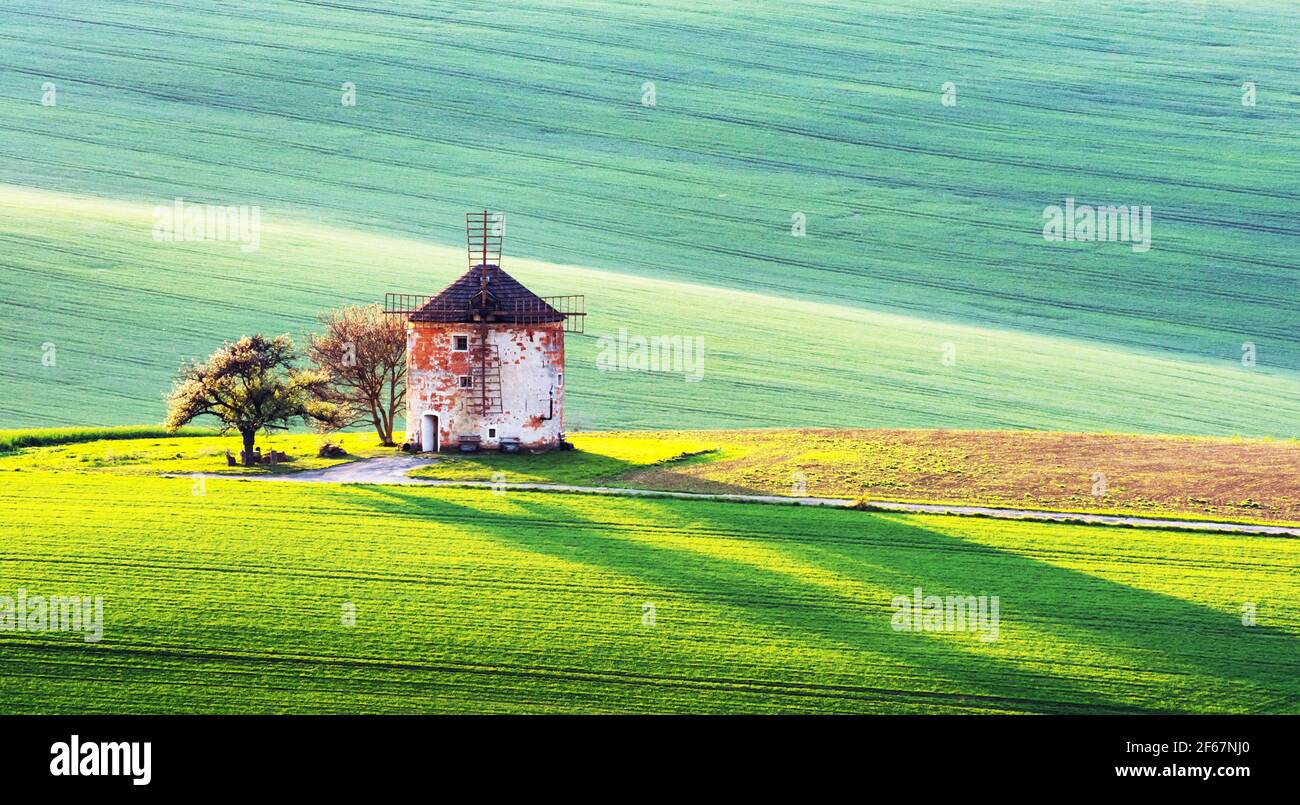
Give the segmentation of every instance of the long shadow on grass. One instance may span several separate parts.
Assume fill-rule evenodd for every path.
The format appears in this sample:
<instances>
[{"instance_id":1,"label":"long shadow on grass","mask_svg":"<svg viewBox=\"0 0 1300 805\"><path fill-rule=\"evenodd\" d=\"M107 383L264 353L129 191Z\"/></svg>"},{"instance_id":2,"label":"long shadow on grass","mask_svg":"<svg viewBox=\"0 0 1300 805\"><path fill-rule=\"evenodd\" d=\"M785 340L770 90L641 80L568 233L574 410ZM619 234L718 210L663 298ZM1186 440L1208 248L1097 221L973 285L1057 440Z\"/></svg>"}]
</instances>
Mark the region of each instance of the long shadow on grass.
<instances>
[{"instance_id":1,"label":"long shadow on grass","mask_svg":"<svg viewBox=\"0 0 1300 805\"><path fill-rule=\"evenodd\" d=\"M1300 665L1300 643L1292 632L1266 626L1244 627L1239 616L1167 594L1139 588L905 522L900 515L872 515L859 533L869 541L864 545L841 539L799 540L788 549L798 559L850 575L874 572L876 580L903 595L916 586L931 594L999 594L1004 622L1031 628L1077 653L1090 647L1110 656L1111 683L1148 685L1162 675L1164 690L1133 689L1133 694L1161 710L1295 711L1300 699L1296 670ZM1101 552L1107 541L1125 538L1127 530L1095 528ZM1006 527L1042 530L1048 539L1054 529L1095 527L1018 523ZM1251 599L1261 586L1255 581L1241 588L1239 601ZM1083 657L1072 661L1095 665L1097 660ZM852 512L826 512L830 516L853 516ZM1058 661L1044 652L1042 662ZM1160 572L1178 572L1176 564Z\"/></svg>"},{"instance_id":2,"label":"long shadow on grass","mask_svg":"<svg viewBox=\"0 0 1300 805\"><path fill-rule=\"evenodd\" d=\"M1173 674L1193 672L1210 680L1250 683L1280 693L1288 661L1294 660L1295 639L1286 633L1257 628L1249 638L1237 620L1216 611L1167 596L1133 588L876 515L700 503L607 501L623 515L602 523L581 516L565 498L512 494L509 503L523 514L497 513L406 490L372 488L380 494L363 500L367 506L393 514L472 522L479 533L519 548L601 568L720 607L751 624L841 650L878 652L905 666L929 671L914 689L895 691L899 704L919 709L928 705L1054 712L1125 712L1172 709L1156 695L1136 696L1106 680L1110 693L1070 677L1068 666L1003 659L976 645L964 646L952 638L894 632L889 625L889 593L845 594L777 570L683 548L652 544L656 529L678 520L673 531L702 538L747 540L838 575L869 580L875 587L906 595L917 585L934 594L1003 594L1005 619L1023 619L1051 635L1054 630L1071 642L1090 641L1100 651L1137 649ZM1248 657L1238 650L1218 652L1214 662L1175 651L1180 636L1149 627L1150 623L1196 625L1219 641L1248 640ZM1100 601L1138 621L1136 627L1069 615L1062 605L1072 599Z\"/></svg>"},{"instance_id":3,"label":"long shadow on grass","mask_svg":"<svg viewBox=\"0 0 1300 805\"><path fill-rule=\"evenodd\" d=\"M681 548L650 544L635 527L610 531L608 524L578 521L570 508L538 498L512 501L515 505L548 520L568 516L583 533L584 540L557 529L494 528L491 533L513 545L608 569L691 598L712 601L744 621L830 649L884 655L912 672L912 687L885 691L874 685L868 657L868 673L857 682L877 698L894 699L907 710L939 707L1040 712L1145 712L1149 707L1122 701L1054 671L1044 671L998 657L972 635L938 637L893 631L889 605L892 594L909 594L917 584L940 594L977 592L957 579L936 578L933 567L926 576L910 576L904 586L896 582L881 592L879 573L860 594L850 594L798 579L790 570L779 570ZM727 508L716 504L694 504L683 531L697 531L702 545L709 539L750 540L789 556L789 547L805 540L820 541L832 535L799 518L812 513L802 509ZM908 552L923 552L919 544L951 539L916 527L891 524L908 535ZM684 519L673 503L651 502L646 521ZM843 568L817 564L817 568L843 577ZM863 527L870 530L878 518L866 514ZM778 523L762 522L767 514L781 514ZM800 535L782 526L809 530Z\"/></svg>"},{"instance_id":4,"label":"long shadow on grass","mask_svg":"<svg viewBox=\"0 0 1300 805\"><path fill-rule=\"evenodd\" d=\"M431 466L416 476L440 479L489 481L494 472L514 472L542 483L581 485L638 486L667 491L683 491L714 494L768 494L754 488L687 475L677 471L681 466L707 459L707 454L649 464L641 464L579 449L572 451L553 451L548 453L510 455L495 453L486 453L451 457Z\"/></svg>"}]
</instances>

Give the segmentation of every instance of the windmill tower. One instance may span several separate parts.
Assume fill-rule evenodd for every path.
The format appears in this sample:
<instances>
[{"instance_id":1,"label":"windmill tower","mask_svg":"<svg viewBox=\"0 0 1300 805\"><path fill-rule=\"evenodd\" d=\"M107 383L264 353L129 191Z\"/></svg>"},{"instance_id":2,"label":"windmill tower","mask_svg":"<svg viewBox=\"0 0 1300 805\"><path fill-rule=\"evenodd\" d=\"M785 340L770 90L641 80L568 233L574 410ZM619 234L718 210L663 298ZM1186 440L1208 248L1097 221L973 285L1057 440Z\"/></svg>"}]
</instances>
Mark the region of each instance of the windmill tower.
<instances>
[{"instance_id":1,"label":"windmill tower","mask_svg":"<svg viewBox=\"0 0 1300 805\"><path fill-rule=\"evenodd\" d=\"M553 449L564 443L564 333L583 332L585 298L581 295L538 297L500 268L505 214L485 211L466 214L468 271L433 297L387 293L384 312L407 317L407 445L417 451L498 449L506 452Z\"/></svg>"}]
</instances>

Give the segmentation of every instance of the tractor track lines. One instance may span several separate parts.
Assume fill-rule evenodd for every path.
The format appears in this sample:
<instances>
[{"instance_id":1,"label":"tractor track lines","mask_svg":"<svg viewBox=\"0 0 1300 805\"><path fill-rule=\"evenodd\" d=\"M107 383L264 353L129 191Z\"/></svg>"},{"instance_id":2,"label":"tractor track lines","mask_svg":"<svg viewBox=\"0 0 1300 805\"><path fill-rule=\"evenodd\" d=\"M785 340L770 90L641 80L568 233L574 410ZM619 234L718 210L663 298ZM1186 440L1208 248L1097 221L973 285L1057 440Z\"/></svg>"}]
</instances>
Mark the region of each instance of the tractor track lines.
<instances>
[{"instance_id":1,"label":"tractor track lines","mask_svg":"<svg viewBox=\"0 0 1300 805\"><path fill-rule=\"evenodd\" d=\"M827 73L819 71L793 69L786 66L723 58L715 51L691 54L700 60L709 59L728 65L777 72L801 79L813 78L838 82L846 82L873 87L924 92L917 88L904 85L875 82L864 82L852 75ZM640 79L645 71L625 68L610 62L599 63L583 62L536 53L516 52L508 54L510 58L547 64L613 73ZM1010 126L1000 126L964 121L954 123L942 116L924 115L927 121L986 131L998 131L1010 134L1019 133L1021 129ZM1014 101L1010 99L984 96L972 93L967 97L999 103L1060 113L1093 114L1086 111ZM427 65L371 54L346 53L348 57L377 64L425 69ZM805 99L803 95L779 93L761 88L748 87L745 94L783 101L796 101ZM187 32L187 36L198 39L273 48L288 49L284 46L269 42L254 42L250 40L230 40ZM440 41L440 48L475 55L480 51L476 46ZM438 19L449 24L463 26L467 25L498 29L505 27L472 22L456 17ZM338 33L352 33L352 28L327 25L316 19L312 23L312 30L326 30ZM176 35L178 31L114 23L113 25L165 35ZM733 88L692 77L691 85L723 91ZM382 35L389 39L410 43L417 43L423 41L413 37L406 37L391 31L385 31ZM300 47L293 49L333 57L345 55L336 51ZM1249 135L1258 133L1251 130L1237 130L1224 128L1221 121L1215 121L1215 131ZM844 106L887 116L891 115L871 107L860 106L849 101ZM570 15L601 19L593 15L570 9ZM248 20L257 20L252 15L227 13ZM569 36L568 40L583 43L587 42L586 38ZM175 8L185 8L176 4L160 3L159 5ZM512 28L526 33L537 34L536 30ZM673 30L667 26L655 25L659 30ZM1201 80L1202 85L1216 86L1213 82ZM115 55L132 56L136 54L119 52ZM907 115L893 115L905 119L912 119ZM73 18L59 18L69 21Z\"/></svg>"},{"instance_id":2,"label":"tractor track lines","mask_svg":"<svg viewBox=\"0 0 1300 805\"><path fill-rule=\"evenodd\" d=\"M991 155L970 155L858 138L841 138L825 133L798 127L708 112L669 110L670 114L749 127L766 128L785 133L844 144L858 145L989 164L1022 167L1029 169L1060 170L1059 166L1055 168L1017 160L999 159ZM436 70L455 77L477 79L490 84L527 87L535 92L557 95L608 104L617 104L623 102L618 98L582 93L541 85L503 79L488 79L475 72L445 69ZM1264 190L1209 183L1193 183L1170 178L1147 177L1147 181L1192 189L1207 189L1299 201L1300 194L1278 193ZM122 91L133 91L149 95L157 95L145 89L120 86L65 76L67 80L113 87ZM1120 178L1113 173L1074 166L1072 171L1112 179ZM232 108L245 108L233 103L217 103L209 97L207 104ZM242 40L225 40L233 44L265 46L261 43ZM405 16L400 13L354 8L375 13ZM263 114L278 115L273 110L246 108ZM18 72L27 72L23 68L13 65L5 65ZM70 21L97 24L92 21L64 18ZM159 33L176 34L180 31L163 29ZM182 100L182 96L173 96L167 99ZM332 121L337 125L346 125L339 121ZM317 3L329 6L337 4Z\"/></svg>"},{"instance_id":3,"label":"tractor track lines","mask_svg":"<svg viewBox=\"0 0 1300 805\"><path fill-rule=\"evenodd\" d=\"M298 0L302 4L350 11L365 15L395 16L412 20L483 29L497 33L506 32L524 35L527 40L543 35L584 45L592 44L589 34L577 34L468 19L462 15L431 15L407 13L319 0ZM715 48L705 51L679 51L699 62L712 61L730 66L779 72L799 78L816 78L882 88L924 92L911 85L890 83L877 80L867 81L852 73L832 73L796 68L770 60L762 62L730 57ZM766 38L760 44L803 53L818 53L844 63L867 58L868 54L831 48L801 40L792 45L788 40ZM927 10L928 14L946 17L969 28L968 35L989 36L998 44L1014 40L1024 44L1040 44L1039 39L1013 36L1004 31L989 35L982 25L986 20L971 21L951 13ZM877 25L870 29L870 40L894 45L905 51L934 46L932 40L892 39L884 36ZM623 25L649 29L668 34L676 32L685 26L641 19L633 21L625 19L620 21ZM606 24L608 17L579 9L568 9L565 14ZM1088 114L1072 108L1023 103L1016 105L1062 113ZM800 26L800 31L828 31L815 19L803 19ZM1149 72L1120 68L1116 74L1146 78ZM932 67L929 61L902 59L896 63L912 66ZM1218 83L1205 79L1189 79L1189 83L1196 83L1209 87L1218 87ZM1078 49L1113 55L1115 50L1077 46ZM715 29L693 26L694 32L712 37ZM865 26L860 23L835 21L861 32ZM412 41L415 37L404 37L397 33L384 31L389 38ZM1002 98L974 94L970 97L1002 103ZM601 46L623 47L624 41L602 41ZM1241 33L1256 36L1257 30L1244 27ZM895 20L913 28L915 19ZM1162 67L1176 67L1171 62ZM1284 44L1277 50L1286 51Z\"/></svg>"},{"instance_id":4,"label":"tractor track lines","mask_svg":"<svg viewBox=\"0 0 1300 805\"><path fill-rule=\"evenodd\" d=\"M1118 705L1114 710L1085 703L968 693L958 693L868 686L786 682L768 679L743 679L723 677L701 677L560 666L489 665L443 661L421 662L362 657L332 657L243 650L204 651L173 644L134 643L128 646L101 646L96 650L119 655L225 662L266 663L326 668L376 669L424 673L452 673L564 681L578 681L649 687L668 686L696 690L730 690L772 693L788 696L875 701L905 701L915 703L958 703L983 709L1013 707L1033 709L1045 706L1048 713L1055 710L1109 712L1144 712L1145 708Z\"/></svg>"},{"instance_id":5,"label":"tractor track lines","mask_svg":"<svg viewBox=\"0 0 1300 805\"><path fill-rule=\"evenodd\" d=\"M705 527L690 522L657 524L644 520L631 522L621 519L588 518L575 522L571 517L546 517L485 511L460 513L421 509L410 503L396 510L379 509L389 516L415 519L405 527L414 535L422 533L419 521L427 518L442 523L459 523L474 528L489 526L507 529L526 524L531 530L546 529L568 532L575 529L605 533L624 533L632 536L670 534L693 538L779 544L787 543L858 548L866 543L880 549L907 549L952 556L971 555L985 557L994 552L991 548L939 532L932 538L870 538L865 541L860 537L838 538L816 530L801 530L799 526L788 522L779 534L767 530ZM1113 561L1136 566L1152 565L1195 568L1209 568L1201 559L1139 553L1116 553L1108 543L1092 551L1082 547L1058 547L1051 550L1022 549L1018 555L1041 560ZM294 525L297 509L290 504L274 506L259 503L257 507L260 516L281 515L277 527L286 535L311 536L311 529ZM1286 562L1266 563L1218 559L1212 567L1228 567L1259 572L1288 573ZM452 483L426 486L420 494L437 503L447 488L468 491L472 499L489 492ZM87 507L112 508L116 498L83 495L81 499ZM154 512L162 520L171 509L165 501L137 508L138 512ZM357 505L351 501L325 505L325 509L340 514L355 513ZM111 530L111 525L94 523L94 518L83 518L85 525L76 529L81 533L92 533L97 529ZM696 503L722 505L705 494L674 499ZM519 494L536 496L540 500L557 492L541 490L521 490ZM899 521L918 515L903 513L880 514L881 519ZM209 480L252 481L250 477L208 475ZM1286 539L1286 535L1252 534L1251 539ZM293 482L292 477L262 478L261 482ZM652 495L663 494L654 490L631 490ZM365 493L371 488L363 483L355 488ZM1066 527L1091 528L1073 523L1063 523ZM862 521L863 532L869 531L870 522ZM364 506L383 500L370 498ZM238 514L232 511L227 517L237 520ZM394 526L394 533L403 533L404 529ZM861 515L846 514L850 519ZM560 496L573 497L561 491Z\"/></svg>"},{"instance_id":6,"label":"tractor track lines","mask_svg":"<svg viewBox=\"0 0 1300 805\"><path fill-rule=\"evenodd\" d=\"M131 561L92 556L50 558L37 555L2 554L0 562L24 567L33 579L41 578L35 569L46 565L64 568L124 571L131 577L174 579L175 572L269 576L307 581L346 582L469 590L478 589L527 593L566 593L575 601L596 601L652 595L658 600L693 607L705 604L747 609L760 608L810 615L816 613L861 613L864 629L871 630L869 616L887 616L891 610L885 594L860 592L850 596L846 591L812 594L774 588L771 594L762 596L731 594L685 587L675 588L656 582L637 584L619 584L608 581L572 583L558 570L531 580L486 577L473 571L405 574L351 571L334 568L300 566L289 563L262 565L251 562L227 565L207 563L178 563L159 558ZM1124 631L1127 617L1122 609L1110 610L1090 605L1074 610L1067 607L1049 616L1031 612L1018 615L1018 622L1026 624L1051 624L1062 620L1101 631ZM1200 634L1234 635L1235 627L1209 627L1189 619L1154 620L1131 628L1137 632L1153 626L1174 629L1195 628ZM920 546L895 543L871 546L878 550L923 550ZM1053 555L1021 554L1047 564L1057 564ZM1279 567L1276 572L1282 577L1287 571ZM472 566L471 558L466 556L467 568ZM756 534L754 542L764 541Z\"/></svg>"},{"instance_id":7,"label":"tractor track lines","mask_svg":"<svg viewBox=\"0 0 1300 805\"><path fill-rule=\"evenodd\" d=\"M776 257L757 251L715 245L702 249L716 255L765 262L773 262L806 270L881 280L890 284L976 295L985 290L976 284L909 277L896 273L864 274L860 268L837 268L824 262ZM1119 308L1055 298L1049 300L1054 307L1120 316L1162 324L1167 322L1162 316L1136 308ZM598 224L589 219L581 220L534 212L532 217L624 237L638 237L638 233L625 227ZM857 242L880 245L892 249L971 262L972 256L960 252L895 242L882 242L859 237ZM1291 264L1199 252L1172 246L1165 249L1171 252L1226 262L1232 261L1273 268L1291 268ZM1221 287L1214 290L1213 297L1266 304L1275 300ZM1159 287L1162 283L1109 277L1102 271L1083 272L1119 285L1137 287ZM699 249L692 241L664 236L649 236L642 238L680 249ZM1045 304L1049 301L1040 296L1003 290L999 297L1028 304ZM1260 333L1280 341L1300 343L1287 329L1262 328ZM1189 323L1209 329L1232 329L1226 321L1202 321ZM992 222L966 221L967 225L1007 231ZM1019 265L1050 270L1051 264L1020 260ZM355 189L379 191L379 187L354 182L345 184ZM1073 331L1068 328L1042 328L1043 332L1071 335ZM842 294L829 297L861 306L861 301ZM59 163L49 160L31 159L27 161L75 167L72 163ZM450 203L449 198L421 194L426 199ZM928 217L923 214L895 211L903 217ZM999 262L976 260L991 267L1000 268ZM766 283L766 287L777 290L782 287L776 283ZM1194 348L1188 347L1185 353L1196 354ZM1230 288L1238 289L1243 286L1238 282ZM308 178L306 174L299 174L296 178ZM269 171L249 168L265 174ZM286 198L277 198L281 201L296 201ZM346 183L329 182L338 186Z\"/></svg>"},{"instance_id":8,"label":"tractor track lines","mask_svg":"<svg viewBox=\"0 0 1300 805\"><path fill-rule=\"evenodd\" d=\"M1016 525L992 544L923 531L908 517L864 515L865 533L853 525L855 512L797 512L786 507L686 506L679 501L607 502L587 496L551 495L555 511L533 511L522 497L499 501L483 492L441 490L426 499L393 499L372 487L307 488L210 482L202 500L189 496L188 481L72 472L14 475L0 486L0 501L18 538L0 547L0 576L47 595L100 589L128 622L107 618L104 641L90 646L58 635L11 635L1 687L26 701L88 689L109 709L130 704L127 692L148 684L152 708L240 709L274 701L289 711L478 711L567 704L596 710L850 711L1107 712L1196 709L1211 700L1229 711L1284 711L1294 623L1300 609L1269 609L1267 628L1243 636L1231 606L1218 599L1289 586L1285 556L1228 550L1156 556L1166 539L1148 532L1131 545L1125 535L1103 530L1046 528L1036 537ZM898 636L890 627L892 590L978 587L1004 575L1000 561L1035 568L1004 594L1004 642L994 645L946 637ZM665 631L641 632L632 625L641 601L656 601ZM338 599L355 601L366 620L342 632L336 618ZM1202 595L1213 573L1225 595ZM1134 606L1151 599L1163 603L1135 617Z\"/></svg>"}]
</instances>

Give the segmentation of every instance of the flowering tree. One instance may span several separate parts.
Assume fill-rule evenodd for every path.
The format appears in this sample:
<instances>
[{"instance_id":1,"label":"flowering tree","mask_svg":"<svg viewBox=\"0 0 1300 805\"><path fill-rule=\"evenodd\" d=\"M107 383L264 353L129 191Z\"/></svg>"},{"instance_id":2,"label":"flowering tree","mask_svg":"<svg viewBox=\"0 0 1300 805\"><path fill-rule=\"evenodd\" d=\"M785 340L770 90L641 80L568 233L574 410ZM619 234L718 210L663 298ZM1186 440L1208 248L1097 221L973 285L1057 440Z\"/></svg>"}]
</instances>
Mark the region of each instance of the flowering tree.
<instances>
[{"instance_id":1,"label":"flowering tree","mask_svg":"<svg viewBox=\"0 0 1300 805\"><path fill-rule=\"evenodd\" d=\"M252 464L256 432L260 430L287 429L294 420L301 420L321 430L336 429L346 424L346 419L338 406L323 400L319 394L329 379L322 371L297 369L294 345L288 334L269 339L259 334L225 344L203 362L195 361L182 368L168 397L167 428L173 431L204 415L213 416L221 422L221 432L238 431L243 439L245 465Z\"/></svg>"}]
</instances>

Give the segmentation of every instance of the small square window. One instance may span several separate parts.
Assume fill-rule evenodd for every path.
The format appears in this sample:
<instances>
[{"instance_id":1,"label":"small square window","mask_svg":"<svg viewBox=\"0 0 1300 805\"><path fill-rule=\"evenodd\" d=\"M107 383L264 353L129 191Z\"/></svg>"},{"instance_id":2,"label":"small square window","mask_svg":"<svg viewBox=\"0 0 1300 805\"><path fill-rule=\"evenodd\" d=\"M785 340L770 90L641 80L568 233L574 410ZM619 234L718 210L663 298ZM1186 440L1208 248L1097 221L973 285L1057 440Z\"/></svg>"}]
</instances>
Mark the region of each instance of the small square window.
<instances>
[{"instance_id":1,"label":"small square window","mask_svg":"<svg viewBox=\"0 0 1300 805\"><path fill-rule=\"evenodd\" d=\"M467 375L465 376L459 376L459 386L462 388L471 388L473 385L473 380L472 376Z\"/></svg>"},{"instance_id":2,"label":"small square window","mask_svg":"<svg viewBox=\"0 0 1300 805\"><path fill-rule=\"evenodd\" d=\"M468 350L468 336L464 335L454 335L454 351L463 352Z\"/></svg>"},{"instance_id":3,"label":"small square window","mask_svg":"<svg viewBox=\"0 0 1300 805\"><path fill-rule=\"evenodd\" d=\"M563 373L559 373L557 376L557 387L563 387L564 377Z\"/></svg>"},{"instance_id":4,"label":"small square window","mask_svg":"<svg viewBox=\"0 0 1300 805\"><path fill-rule=\"evenodd\" d=\"M489 438L495 438L496 436L496 429L494 428L489 428L488 430L488 434Z\"/></svg>"}]
</instances>

